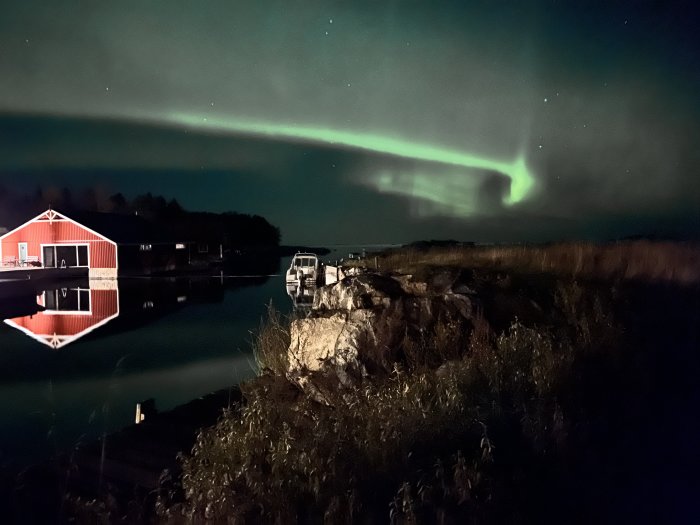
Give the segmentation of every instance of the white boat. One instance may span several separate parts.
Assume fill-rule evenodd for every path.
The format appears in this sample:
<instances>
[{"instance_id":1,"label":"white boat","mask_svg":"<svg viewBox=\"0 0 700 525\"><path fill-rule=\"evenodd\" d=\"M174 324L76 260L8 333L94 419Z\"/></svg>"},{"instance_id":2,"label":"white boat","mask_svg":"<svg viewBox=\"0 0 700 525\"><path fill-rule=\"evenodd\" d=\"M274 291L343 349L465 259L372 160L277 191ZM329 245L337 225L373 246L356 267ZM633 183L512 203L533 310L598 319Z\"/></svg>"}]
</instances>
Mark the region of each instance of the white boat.
<instances>
[{"instance_id":1,"label":"white boat","mask_svg":"<svg viewBox=\"0 0 700 525\"><path fill-rule=\"evenodd\" d=\"M292 259L290 266L286 273L285 279L287 284L296 284L300 286L311 285L322 285L323 276L322 265L315 253L296 253Z\"/></svg>"}]
</instances>

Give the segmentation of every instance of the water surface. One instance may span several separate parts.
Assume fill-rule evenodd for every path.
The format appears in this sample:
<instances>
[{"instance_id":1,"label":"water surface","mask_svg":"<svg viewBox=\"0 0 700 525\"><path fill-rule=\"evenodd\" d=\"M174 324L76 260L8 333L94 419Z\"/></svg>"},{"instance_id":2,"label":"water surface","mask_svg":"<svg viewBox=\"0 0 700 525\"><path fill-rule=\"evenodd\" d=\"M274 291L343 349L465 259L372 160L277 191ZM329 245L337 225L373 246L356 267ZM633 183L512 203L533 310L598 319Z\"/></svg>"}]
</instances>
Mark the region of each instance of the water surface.
<instances>
[{"instance_id":1,"label":"water surface","mask_svg":"<svg viewBox=\"0 0 700 525\"><path fill-rule=\"evenodd\" d=\"M83 281L66 282L40 293L34 300L40 308L32 314L13 317L0 324L0 466L22 465L52 457L59 451L133 423L136 402L154 398L158 410L167 410L204 394L238 383L256 373L250 346L251 332L257 327L270 300L284 312L292 308L281 277L236 277L219 275L214 277L166 279L129 279L109 282Z\"/></svg>"},{"instance_id":2,"label":"water surface","mask_svg":"<svg viewBox=\"0 0 700 525\"><path fill-rule=\"evenodd\" d=\"M115 281L77 281L60 283L29 297L0 301L0 357L0 468L16 468L50 458L72 446L133 424L136 403L153 398L159 411L167 410L213 391L235 385L255 374L255 365L250 343L252 333L259 325L271 301L279 311L290 312L295 301L287 295L283 277L292 257L286 257L274 262L266 261L260 265L268 275L250 276L217 275L181 278L132 278ZM338 246L322 260L333 262L363 250L363 246Z\"/></svg>"}]
</instances>

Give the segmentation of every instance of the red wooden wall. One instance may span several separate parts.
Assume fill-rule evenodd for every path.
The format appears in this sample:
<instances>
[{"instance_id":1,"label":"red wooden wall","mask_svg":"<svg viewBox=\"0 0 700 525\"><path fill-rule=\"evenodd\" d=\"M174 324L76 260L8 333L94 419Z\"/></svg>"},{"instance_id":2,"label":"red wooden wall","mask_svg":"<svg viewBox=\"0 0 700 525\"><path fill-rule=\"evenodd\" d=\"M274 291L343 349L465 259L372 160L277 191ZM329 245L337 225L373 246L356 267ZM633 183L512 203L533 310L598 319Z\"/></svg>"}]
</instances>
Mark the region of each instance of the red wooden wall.
<instances>
[{"instance_id":1,"label":"red wooden wall","mask_svg":"<svg viewBox=\"0 0 700 525\"><path fill-rule=\"evenodd\" d=\"M46 220L36 220L27 224L0 240L2 257L11 257L18 258L18 243L25 241L28 245L28 257L37 257L42 262L41 244L89 244L89 267L94 268L117 268L117 249L115 245L85 228L68 220L56 219L50 222Z\"/></svg>"}]
</instances>

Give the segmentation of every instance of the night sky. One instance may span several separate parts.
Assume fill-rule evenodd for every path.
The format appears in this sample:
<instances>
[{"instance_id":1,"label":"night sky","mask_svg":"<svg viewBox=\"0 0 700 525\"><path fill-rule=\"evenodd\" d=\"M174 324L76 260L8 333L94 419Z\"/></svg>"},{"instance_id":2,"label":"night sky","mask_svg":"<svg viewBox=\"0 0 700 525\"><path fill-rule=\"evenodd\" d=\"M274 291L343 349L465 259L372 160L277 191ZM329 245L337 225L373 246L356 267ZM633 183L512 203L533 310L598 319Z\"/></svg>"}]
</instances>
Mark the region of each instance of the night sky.
<instances>
[{"instance_id":1,"label":"night sky","mask_svg":"<svg viewBox=\"0 0 700 525\"><path fill-rule=\"evenodd\" d=\"M694 2L513 1L507 2L189 0L86 2L31 0L0 0L0 185L29 193L36 187L82 189L92 186L105 195L121 192L130 197L147 191L178 199L186 209L259 213L281 228L284 243L392 243L433 238L485 241L537 241L581 238L602 240L632 234L697 236L700 231L700 22Z\"/></svg>"}]
</instances>

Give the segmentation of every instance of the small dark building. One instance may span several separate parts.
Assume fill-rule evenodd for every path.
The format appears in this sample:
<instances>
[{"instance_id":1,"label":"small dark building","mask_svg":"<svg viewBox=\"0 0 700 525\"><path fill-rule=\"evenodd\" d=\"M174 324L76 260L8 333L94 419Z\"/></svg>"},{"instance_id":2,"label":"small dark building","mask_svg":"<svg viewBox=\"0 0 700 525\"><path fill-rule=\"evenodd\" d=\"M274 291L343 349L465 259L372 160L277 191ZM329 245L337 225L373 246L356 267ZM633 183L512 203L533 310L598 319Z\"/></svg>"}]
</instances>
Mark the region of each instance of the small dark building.
<instances>
[{"instance_id":1,"label":"small dark building","mask_svg":"<svg viewBox=\"0 0 700 525\"><path fill-rule=\"evenodd\" d=\"M208 249L203 250L203 242L179 237L176 232L171 231L137 215L89 212L78 215L78 221L99 232L115 242L118 247L118 266L120 275L137 274L150 274L158 272L181 270L208 264L211 255L205 242L204 246Z\"/></svg>"}]
</instances>

